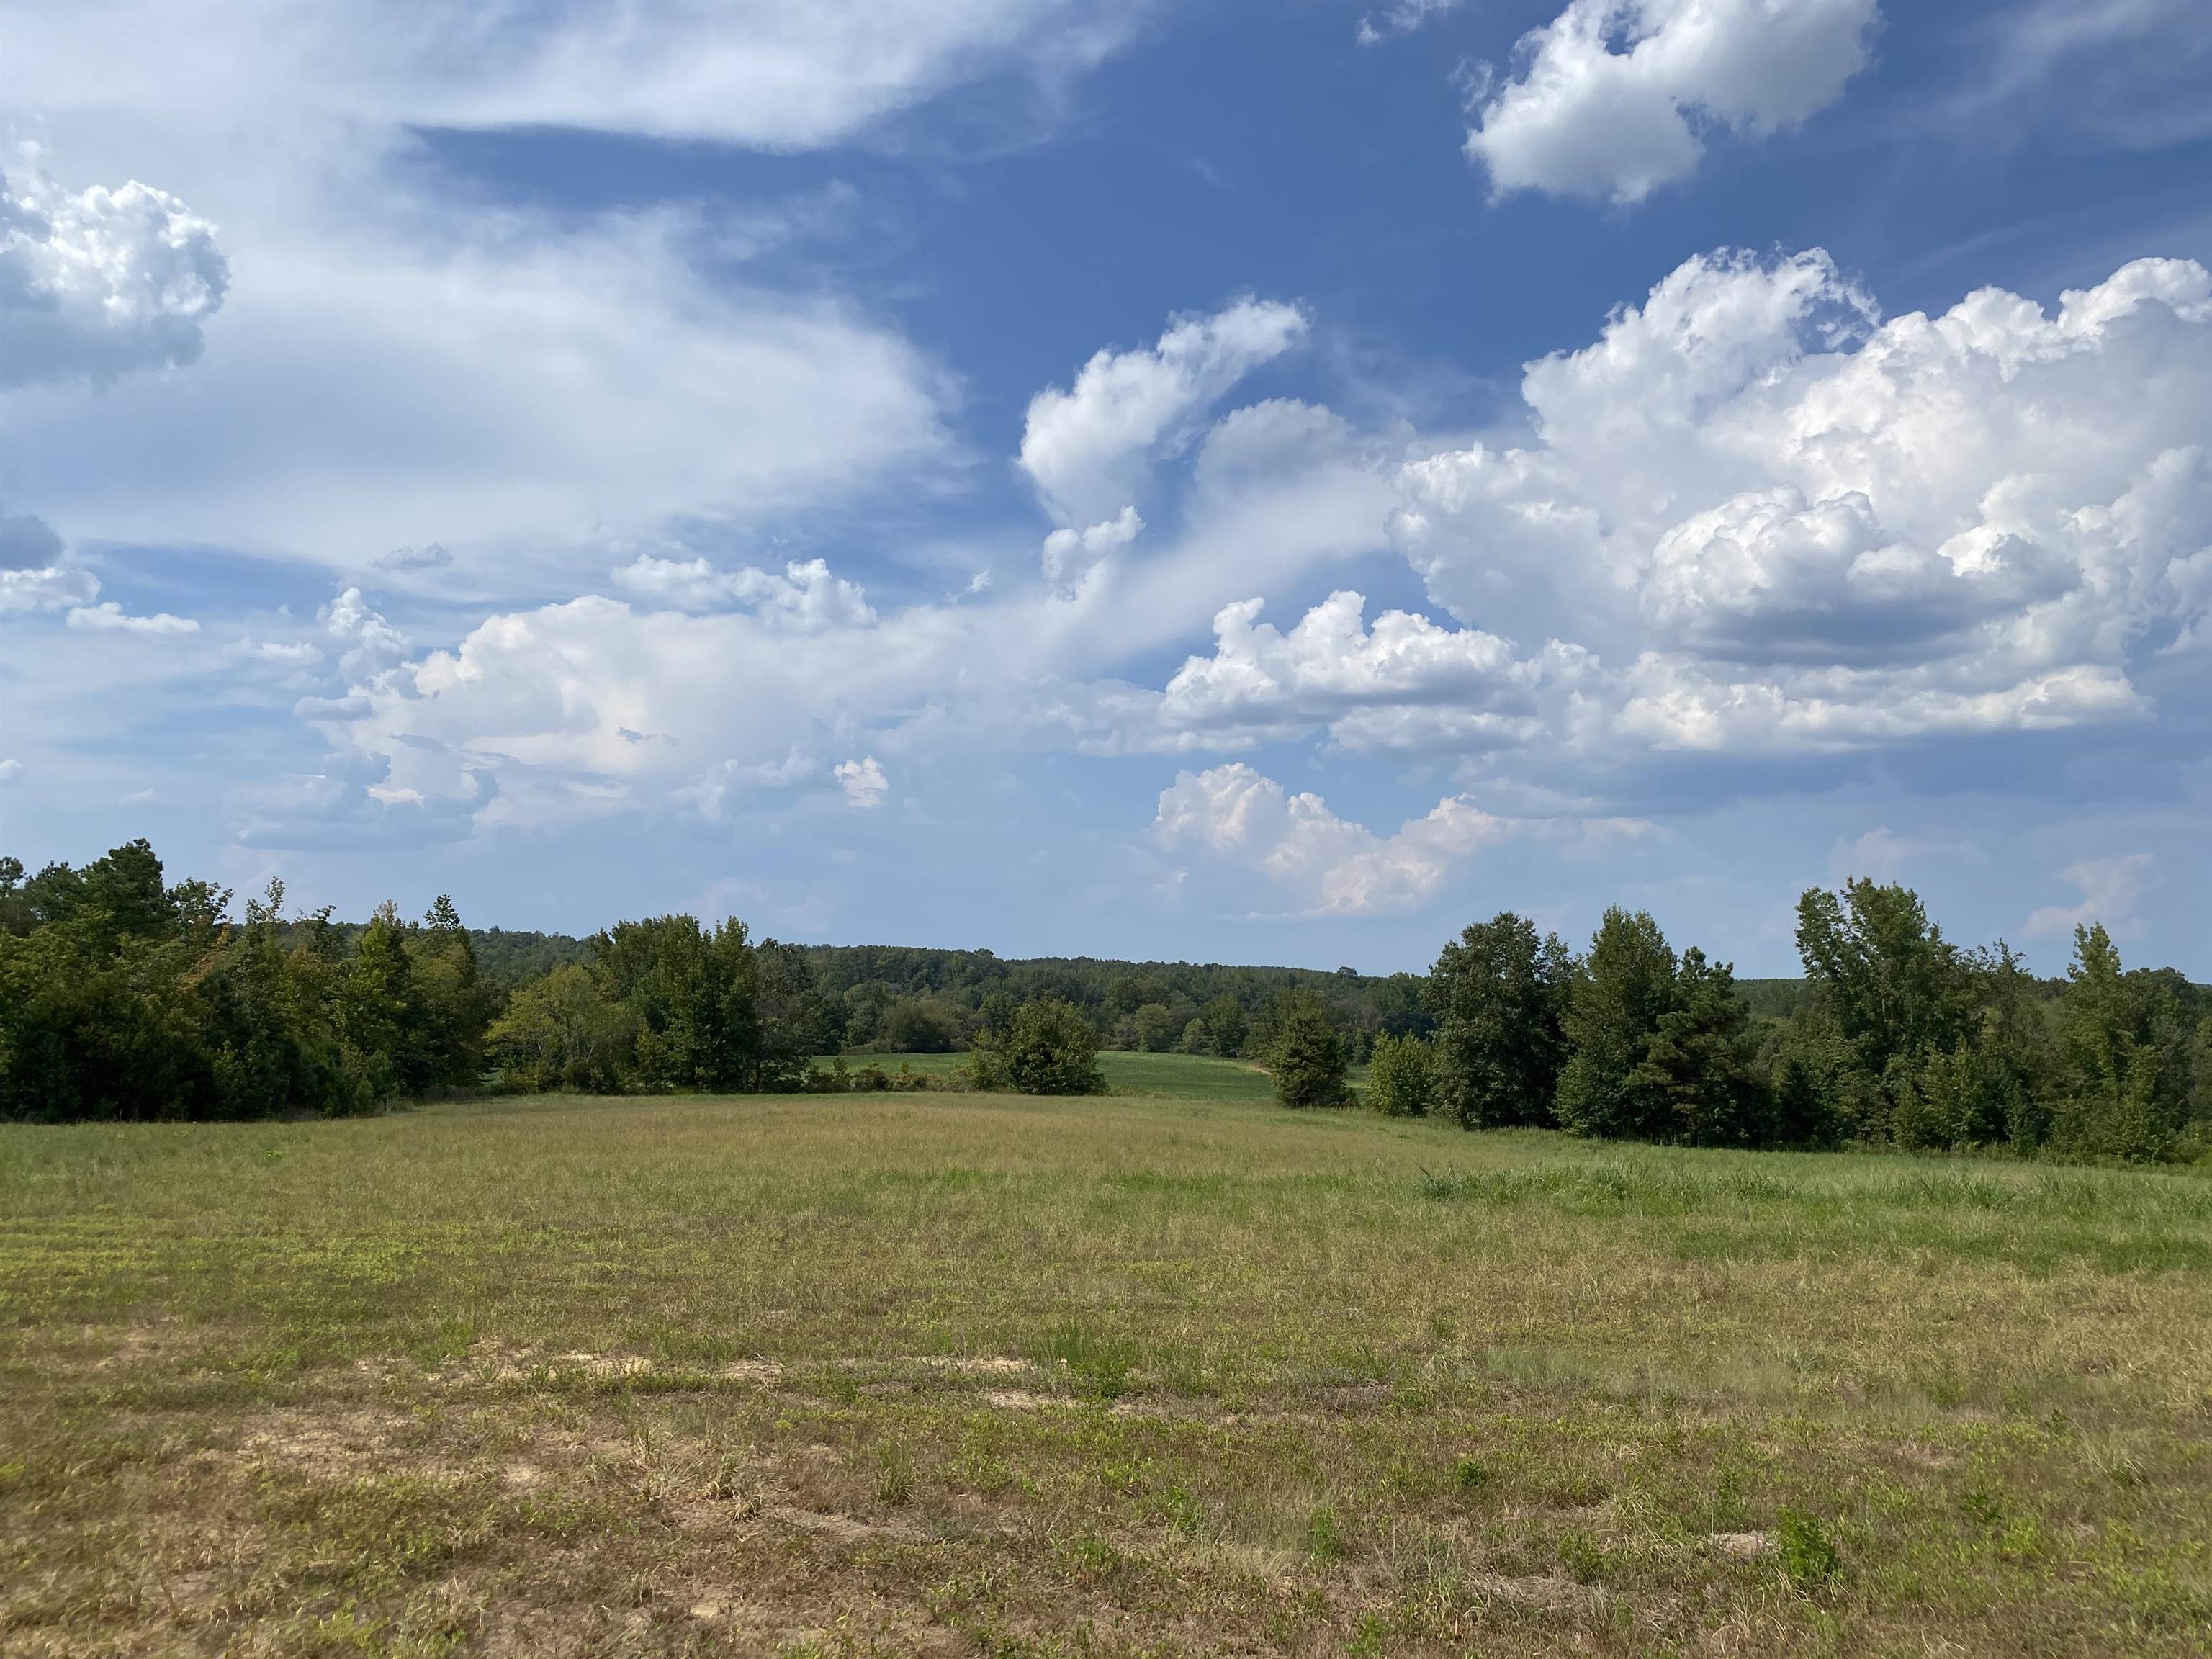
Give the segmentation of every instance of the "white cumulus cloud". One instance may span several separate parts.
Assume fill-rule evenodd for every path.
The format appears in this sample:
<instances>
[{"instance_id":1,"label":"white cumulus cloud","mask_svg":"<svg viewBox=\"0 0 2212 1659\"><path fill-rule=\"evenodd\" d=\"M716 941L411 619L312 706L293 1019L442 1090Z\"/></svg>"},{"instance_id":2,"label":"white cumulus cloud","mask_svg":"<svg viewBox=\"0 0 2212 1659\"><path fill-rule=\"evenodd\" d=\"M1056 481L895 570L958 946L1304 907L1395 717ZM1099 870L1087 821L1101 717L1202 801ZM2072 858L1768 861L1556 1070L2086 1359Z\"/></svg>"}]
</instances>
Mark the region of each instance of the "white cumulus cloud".
<instances>
[{"instance_id":1,"label":"white cumulus cloud","mask_svg":"<svg viewBox=\"0 0 2212 1659\"><path fill-rule=\"evenodd\" d=\"M866 626L876 619L860 585L834 575L823 559L789 562L781 576L752 568L722 569L702 557L678 561L641 553L611 574L617 584L643 598L685 611L705 611L738 606L752 607L763 618L800 632L828 628Z\"/></svg>"},{"instance_id":2,"label":"white cumulus cloud","mask_svg":"<svg viewBox=\"0 0 2212 1659\"><path fill-rule=\"evenodd\" d=\"M1462 796L1445 798L1431 812L1386 837L1334 815L1318 794L1295 794L1242 762L1198 773L1181 772L1159 799L1153 830L1164 847L1194 844L1219 857L1255 870L1295 894L1312 910L1364 915L1407 908L1436 892L1456 865L1510 833L1510 826Z\"/></svg>"},{"instance_id":3,"label":"white cumulus cloud","mask_svg":"<svg viewBox=\"0 0 2212 1659\"><path fill-rule=\"evenodd\" d=\"M1403 611L1385 611L1367 628L1362 594L1340 590L1314 607L1286 634L1260 620L1264 602L1255 599L1225 606L1215 617L1216 647L1212 657L1191 657L1168 683L1159 718L1170 729L1208 735L1218 744L1291 737L1323 728L1339 743L1352 749L1483 748L1531 742L1568 719L1559 702L1589 670L1582 654L1563 647L1534 659L1522 658L1510 641L1478 629L1455 629Z\"/></svg>"},{"instance_id":4,"label":"white cumulus cloud","mask_svg":"<svg viewBox=\"0 0 2212 1659\"><path fill-rule=\"evenodd\" d=\"M1493 197L1526 190L1630 204L1695 171L1708 131L1723 129L1754 138L1791 129L1832 103L1865 62L1877 15L1876 0L1573 0L1558 17L1522 39L1511 78L1484 88L1465 149L1489 173Z\"/></svg>"},{"instance_id":5,"label":"white cumulus cloud","mask_svg":"<svg viewBox=\"0 0 2212 1659\"><path fill-rule=\"evenodd\" d=\"M223 303L229 272L212 226L163 191L137 181L71 193L46 176L36 146L25 145L0 184L0 386L81 379L103 385L130 371L192 362L201 353L203 325Z\"/></svg>"},{"instance_id":6,"label":"white cumulus cloud","mask_svg":"<svg viewBox=\"0 0 2212 1659\"><path fill-rule=\"evenodd\" d=\"M142 616L125 612L118 603L108 601L92 606L82 606L68 611L65 625L73 629L100 631L120 631L147 635L176 635L199 632L198 622L165 612Z\"/></svg>"},{"instance_id":7,"label":"white cumulus cloud","mask_svg":"<svg viewBox=\"0 0 2212 1659\"><path fill-rule=\"evenodd\" d=\"M881 805L890 788L886 775L877 759L872 756L839 763L833 769L833 775L842 789L848 805L857 810L872 810Z\"/></svg>"},{"instance_id":8,"label":"white cumulus cloud","mask_svg":"<svg viewBox=\"0 0 2212 1659\"><path fill-rule=\"evenodd\" d=\"M1300 307L1279 302L1246 298L1214 314L1178 319L1152 348L1098 351L1084 365L1069 390L1048 386L1029 405L1019 461L1056 517L1071 527L1110 520L1144 493L1154 447L1190 436L1192 422L1251 371L1302 343L1309 321Z\"/></svg>"},{"instance_id":9,"label":"white cumulus cloud","mask_svg":"<svg viewBox=\"0 0 2212 1659\"><path fill-rule=\"evenodd\" d=\"M1126 506L1117 516L1080 530L1064 527L1050 532L1044 540L1040 567L1045 580L1061 589L1073 589L1094 566L1121 547L1129 544L1143 530L1143 521L1133 506Z\"/></svg>"},{"instance_id":10,"label":"white cumulus cloud","mask_svg":"<svg viewBox=\"0 0 2212 1659\"><path fill-rule=\"evenodd\" d=\"M52 565L24 568L0 568L0 611L30 611L63 610L90 605L96 599L100 585L95 576L81 567L70 562L58 562Z\"/></svg>"},{"instance_id":11,"label":"white cumulus cloud","mask_svg":"<svg viewBox=\"0 0 2212 1659\"><path fill-rule=\"evenodd\" d=\"M1522 385L1534 443L1442 451L1406 466L1395 536L1437 600L1462 617L1507 614L1522 640L1572 641L1606 663L1616 736L1665 748L1846 747L1937 732L2044 729L2147 713L2130 672L2143 654L2192 639L2212 592L2197 577L2212 542L2212 277L2191 261L2142 259L2062 299L2055 316L2021 295L1984 289L1942 314L1880 319L1872 301L1818 252L1767 262L1733 254L1694 258L1608 322L1595 344L1530 364Z\"/></svg>"}]
</instances>

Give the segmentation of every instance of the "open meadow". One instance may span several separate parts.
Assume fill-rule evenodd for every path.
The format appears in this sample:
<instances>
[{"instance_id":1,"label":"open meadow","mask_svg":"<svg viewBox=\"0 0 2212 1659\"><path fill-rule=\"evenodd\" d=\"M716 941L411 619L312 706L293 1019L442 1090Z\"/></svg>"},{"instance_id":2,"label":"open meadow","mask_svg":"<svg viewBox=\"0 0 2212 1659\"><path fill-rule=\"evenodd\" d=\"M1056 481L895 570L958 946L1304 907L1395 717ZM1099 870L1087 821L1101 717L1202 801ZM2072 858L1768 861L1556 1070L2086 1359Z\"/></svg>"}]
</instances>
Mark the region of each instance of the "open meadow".
<instances>
[{"instance_id":1,"label":"open meadow","mask_svg":"<svg viewBox=\"0 0 2212 1659\"><path fill-rule=\"evenodd\" d=\"M1679 1151L1275 1108L1259 1073L1233 1061L1106 1055L1115 1096L1066 1101L939 1092L744 1098L507 1098L334 1121L0 1128L0 1650L10 1654L1645 1654L2178 1655L2212 1653L2212 1182L2200 1174L1858 1155Z\"/></svg>"}]
</instances>

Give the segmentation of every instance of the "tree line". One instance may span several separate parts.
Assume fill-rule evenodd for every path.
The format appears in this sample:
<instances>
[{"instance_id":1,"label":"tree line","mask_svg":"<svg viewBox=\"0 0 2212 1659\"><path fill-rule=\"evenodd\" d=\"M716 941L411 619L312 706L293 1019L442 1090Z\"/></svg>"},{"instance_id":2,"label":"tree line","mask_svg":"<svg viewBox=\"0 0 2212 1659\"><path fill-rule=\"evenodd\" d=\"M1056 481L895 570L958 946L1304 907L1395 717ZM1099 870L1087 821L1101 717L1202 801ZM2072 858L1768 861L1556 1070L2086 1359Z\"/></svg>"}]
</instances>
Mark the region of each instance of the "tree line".
<instances>
[{"instance_id":1,"label":"tree line","mask_svg":"<svg viewBox=\"0 0 2212 1659\"><path fill-rule=\"evenodd\" d=\"M1796 936L1806 976L1786 1018L1758 1018L1730 971L1693 946L1677 953L1649 914L1610 908L1583 954L1511 912L1468 927L1442 951L1424 988L1434 1035L1384 1037L1373 1051L1370 1099L1385 1113L1443 1115L1469 1127L1538 1126L1588 1136L1701 1146L1818 1148L1854 1143L1916 1150L1999 1149L2016 1154L2142 1160L2212 1151L2212 993L2170 969L2129 970L2101 925L2077 928L2072 964L2061 988L2035 980L2006 945L1966 950L1945 939L1916 893L1905 886L1853 879L1838 890L1808 890L1799 901Z\"/></svg>"},{"instance_id":2,"label":"tree line","mask_svg":"<svg viewBox=\"0 0 2212 1659\"><path fill-rule=\"evenodd\" d=\"M78 868L55 863L27 879L20 860L0 857L0 1118L28 1121L250 1119L297 1113L343 1115L481 1081L489 998L477 974L471 938L448 898L440 897L420 922L404 922L389 903L342 939L327 911L287 918L283 883L274 880L233 920L230 891L196 879L166 886L161 861L141 839Z\"/></svg>"},{"instance_id":3,"label":"tree line","mask_svg":"<svg viewBox=\"0 0 2212 1659\"><path fill-rule=\"evenodd\" d=\"M2101 927L2081 928L2065 981L2037 981L2004 945L1966 950L1946 939L1909 888L1859 881L1802 896L1796 929L1804 979L1743 985L1695 947L1677 951L1648 914L1611 909L1583 952L1510 912L1464 928L1425 976L1066 958L1006 962L988 952L796 945L680 914L619 923L590 938L468 930L445 896L411 923L386 903L365 925L286 913L281 882L232 914L233 894L200 880L167 884L160 859L140 840L78 868L0 859L0 1117L21 1120L248 1118L293 1113L343 1115L449 1090L757 1092L919 1086L864 1057L884 1052L967 1050L961 1085L1063 1095L1103 1091L1098 1050L1113 1046L1251 1057L1266 1065L1287 1105L1349 1104L1351 1068L1368 1062L1367 1103L1387 1113L1440 1115L1471 1127L1539 1126L1589 1136L1711 1146L2002 1149L2017 1154L2145 1159L2188 1153L2212 1143L2212 993L2170 969L2128 970Z\"/></svg>"}]
</instances>

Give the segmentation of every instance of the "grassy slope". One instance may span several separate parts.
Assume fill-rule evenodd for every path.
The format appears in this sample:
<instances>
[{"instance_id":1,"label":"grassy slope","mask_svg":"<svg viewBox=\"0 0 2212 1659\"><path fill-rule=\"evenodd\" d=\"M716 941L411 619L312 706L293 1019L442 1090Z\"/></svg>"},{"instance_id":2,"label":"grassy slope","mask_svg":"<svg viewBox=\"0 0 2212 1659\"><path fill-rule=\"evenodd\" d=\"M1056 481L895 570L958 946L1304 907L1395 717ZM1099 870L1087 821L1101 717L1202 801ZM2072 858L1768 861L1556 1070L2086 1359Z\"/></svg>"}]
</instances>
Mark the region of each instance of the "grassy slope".
<instances>
[{"instance_id":1,"label":"grassy slope","mask_svg":"<svg viewBox=\"0 0 2212 1659\"><path fill-rule=\"evenodd\" d=\"M2212 1182L2186 1175L1595 1146L1188 1097L1054 1102L933 1094L763 1100L489 1102L348 1124L0 1129L0 1651L308 1651L1615 1653L2203 1654L2212 1604ZM1202 1060L1117 1055L1146 1077L1250 1086ZM1817 1547L1777 1558L1789 1511L1814 1516L1838 1559L1822 1583Z\"/></svg>"}]
</instances>

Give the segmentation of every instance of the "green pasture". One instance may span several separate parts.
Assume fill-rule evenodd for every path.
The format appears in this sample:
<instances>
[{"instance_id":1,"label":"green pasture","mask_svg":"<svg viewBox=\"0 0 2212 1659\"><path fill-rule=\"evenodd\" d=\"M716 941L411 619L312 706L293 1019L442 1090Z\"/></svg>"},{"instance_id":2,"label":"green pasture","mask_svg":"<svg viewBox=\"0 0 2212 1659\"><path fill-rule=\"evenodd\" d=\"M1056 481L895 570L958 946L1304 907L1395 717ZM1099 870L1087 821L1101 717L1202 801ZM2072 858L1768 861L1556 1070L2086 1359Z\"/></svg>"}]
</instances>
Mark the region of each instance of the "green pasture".
<instances>
[{"instance_id":1,"label":"green pasture","mask_svg":"<svg viewBox=\"0 0 2212 1659\"><path fill-rule=\"evenodd\" d=\"M1279 1109L1240 1062L1109 1054L1109 1097L1064 1102L936 1091L791 1097L495 1100L338 1122L0 1128L0 1654L390 1654L2200 1655L2212 1651L2212 1187L2204 1175L1865 1156L1682 1152Z\"/></svg>"}]
</instances>

